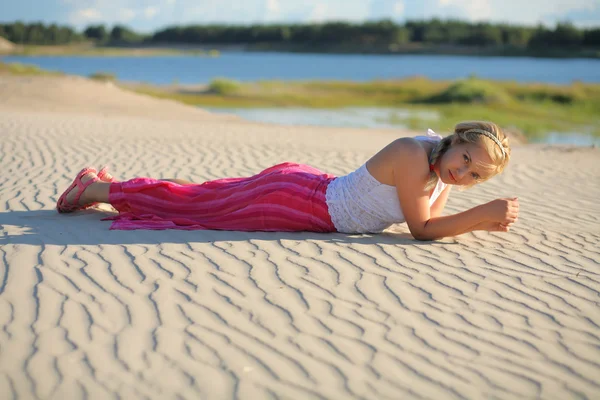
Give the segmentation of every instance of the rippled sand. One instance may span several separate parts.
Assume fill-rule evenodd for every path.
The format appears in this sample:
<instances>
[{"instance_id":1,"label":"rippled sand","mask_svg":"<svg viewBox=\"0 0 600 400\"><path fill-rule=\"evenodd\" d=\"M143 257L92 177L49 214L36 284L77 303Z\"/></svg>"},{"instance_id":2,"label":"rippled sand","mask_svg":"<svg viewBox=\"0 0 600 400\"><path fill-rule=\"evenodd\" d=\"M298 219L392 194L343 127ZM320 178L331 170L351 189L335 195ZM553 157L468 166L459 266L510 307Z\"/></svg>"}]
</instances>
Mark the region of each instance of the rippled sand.
<instances>
[{"instance_id":1,"label":"rippled sand","mask_svg":"<svg viewBox=\"0 0 600 400\"><path fill-rule=\"evenodd\" d=\"M141 97L112 87L76 78L0 78L0 399L137 399L260 399L265 398L326 399L481 398L500 399L544 398L549 399L600 399L600 153L599 149L534 146L514 147L512 163L503 175L470 191L453 191L447 210L456 212L497 197L519 196L522 211L519 222L509 234L474 233L430 243L414 242L403 225L381 235L358 235L298 233L250 233L207 231L109 231L110 222L101 221L109 208L59 216L53 208L58 197L82 166L110 164L119 180L141 175L163 178L177 177L201 182L213 178L250 175L283 160L306 163L339 175L357 168L374 152L404 132L269 126L212 114L170 102Z\"/></svg>"}]
</instances>

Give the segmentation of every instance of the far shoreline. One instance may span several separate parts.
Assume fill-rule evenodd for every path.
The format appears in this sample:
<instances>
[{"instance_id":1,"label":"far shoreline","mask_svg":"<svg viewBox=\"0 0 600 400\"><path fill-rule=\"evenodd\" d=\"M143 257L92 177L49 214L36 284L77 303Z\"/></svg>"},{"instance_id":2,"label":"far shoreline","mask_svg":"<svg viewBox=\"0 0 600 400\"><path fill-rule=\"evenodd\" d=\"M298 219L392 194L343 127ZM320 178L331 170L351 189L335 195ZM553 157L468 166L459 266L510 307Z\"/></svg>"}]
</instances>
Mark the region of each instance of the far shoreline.
<instances>
[{"instance_id":1,"label":"far shoreline","mask_svg":"<svg viewBox=\"0 0 600 400\"><path fill-rule=\"evenodd\" d=\"M6 49L0 53L0 57L8 56L82 56L113 57L117 56L130 57L197 56L218 57L221 53L238 52L258 53L309 54L401 56L405 55L416 56L420 55L429 56L502 57L561 59L600 59L600 49L588 48L580 49L560 48L532 49L509 47L430 45L414 43L403 45L372 46L311 44L307 45L282 45L270 43L244 44L226 44L214 43L194 44L162 43L143 45L109 45L81 44L75 43L67 45L16 45L11 49Z\"/></svg>"},{"instance_id":2,"label":"far shoreline","mask_svg":"<svg viewBox=\"0 0 600 400\"><path fill-rule=\"evenodd\" d=\"M176 83L163 85L121 80L110 71L91 73L87 78L117 86L135 93L162 99L167 99L201 108L267 110L271 109L296 110L305 118L309 114L340 111L351 108L374 109L392 108L398 110L378 117L380 122L417 131L427 128L443 130L458 120L478 119L494 121L507 128L515 135L532 142L542 141L546 135L575 133L594 138L600 137L600 122L597 117L600 106L600 84L579 82L563 85L487 80L472 76L464 79L450 80L434 80L418 76L389 80L373 80L364 82L344 81L264 81L242 82L224 78L215 78L208 84L184 84ZM3 64L0 59L0 74L19 75L64 75L63 73L44 70L38 67L19 63Z\"/></svg>"}]
</instances>

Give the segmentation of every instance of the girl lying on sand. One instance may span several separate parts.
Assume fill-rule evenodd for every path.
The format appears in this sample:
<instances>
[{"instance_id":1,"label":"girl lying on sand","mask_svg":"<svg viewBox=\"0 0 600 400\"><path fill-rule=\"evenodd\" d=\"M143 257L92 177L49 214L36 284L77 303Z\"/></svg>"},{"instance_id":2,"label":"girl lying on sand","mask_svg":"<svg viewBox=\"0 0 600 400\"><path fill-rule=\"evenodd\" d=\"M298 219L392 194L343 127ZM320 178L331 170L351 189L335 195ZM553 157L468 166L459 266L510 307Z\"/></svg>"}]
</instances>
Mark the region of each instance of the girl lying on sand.
<instances>
[{"instance_id":1,"label":"girl lying on sand","mask_svg":"<svg viewBox=\"0 0 600 400\"><path fill-rule=\"evenodd\" d=\"M412 235L419 240L431 240L478 230L506 232L517 221L519 206L517 198L497 199L454 215L441 216L451 185L470 186L485 181L502 172L511 157L508 139L498 126L489 122L463 122L456 126L453 134L444 138L430 131L427 136L397 139L381 150L354 172L338 178L306 165L285 163L271 167L251 177L218 179L200 184L177 179L159 180L148 178L137 178L117 183L104 168L98 173L92 168L83 169L59 199L57 205L58 212L65 213L88 208L100 202L110 204L120 213L107 219L114 220L111 229L157 229L263 231L302 231L355 233L380 232L394 223L406 222Z\"/></svg>"}]
</instances>

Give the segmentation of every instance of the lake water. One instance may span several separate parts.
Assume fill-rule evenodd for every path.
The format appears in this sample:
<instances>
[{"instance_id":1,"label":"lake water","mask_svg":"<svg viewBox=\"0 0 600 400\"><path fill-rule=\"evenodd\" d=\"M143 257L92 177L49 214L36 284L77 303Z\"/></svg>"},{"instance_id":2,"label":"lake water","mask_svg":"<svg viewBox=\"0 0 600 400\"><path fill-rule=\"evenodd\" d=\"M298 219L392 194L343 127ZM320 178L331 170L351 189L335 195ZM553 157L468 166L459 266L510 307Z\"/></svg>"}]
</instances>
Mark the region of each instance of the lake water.
<instances>
[{"instance_id":1,"label":"lake water","mask_svg":"<svg viewBox=\"0 0 600 400\"><path fill-rule=\"evenodd\" d=\"M0 58L7 62L19 62L37 65L45 69L60 71L70 74L86 76L98 72L114 73L120 80L145 82L157 84L182 83L207 83L218 76L242 81L271 80L338 80L367 81L377 79L389 79L420 75L439 80L463 78L473 74L483 78L524 82L569 83L575 80L587 82L600 82L600 59L552 59L530 58L412 55L345 55L241 52L225 52L217 57L185 56L157 57L93 57L49 56L23 57L10 56Z\"/></svg>"},{"instance_id":2,"label":"lake water","mask_svg":"<svg viewBox=\"0 0 600 400\"><path fill-rule=\"evenodd\" d=\"M449 80L467 77L474 74L482 78L523 82L539 82L559 84L569 83L573 81L600 82L600 60L590 59L544 59L538 58L402 55L349 55L237 52L225 52L217 57L187 56L153 57L74 57L70 56L0 57L0 61L33 64L45 69L59 71L69 74L87 76L99 72L114 73L119 80L145 82L155 84L203 84L220 77L243 81L272 80L335 80L366 81L378 79L391 79L419 75L438 80ZM281 124L391 128L403 127L391 122L390 116L394 114L402 116L403 111L395 109L352 108L337 110L295 109L222 109L214 111L232 113L251 120ZM585 134L569 135L557 133L544 137L545 142L583 145L600 144L600 139Z\"/></svg>"},{"instance_id":3,"label":"lake water","mask_svg":"<svg viewBox=\"0 0 600 400\"><path fill-rule=\"evenodd\" d=\"M411 110L407 110L392 108L357 108L351 107L332 110L327 110L303 108L210 108L202 107L213 112L237 115L247 120L284 125L297 125L339 127L372 128L378 128L395 129L406 128L400 121L407 118L416 116L423 120L435 120L437 117L435 112L415 112ZM600 146L600 137L578 132L554 132L541 137L532 139L533 142L562 145L591 146Z\"/></svg>"}]
</instances>

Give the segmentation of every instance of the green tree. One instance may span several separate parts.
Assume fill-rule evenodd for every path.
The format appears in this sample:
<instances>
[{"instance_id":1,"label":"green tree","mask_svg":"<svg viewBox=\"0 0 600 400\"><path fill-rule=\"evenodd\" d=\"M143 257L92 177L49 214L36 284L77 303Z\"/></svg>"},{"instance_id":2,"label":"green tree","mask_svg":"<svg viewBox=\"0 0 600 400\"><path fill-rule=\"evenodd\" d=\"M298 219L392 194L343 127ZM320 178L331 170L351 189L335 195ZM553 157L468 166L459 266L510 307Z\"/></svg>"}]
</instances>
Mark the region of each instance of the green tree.
<instances>
[{"instance_id":1,"label":"green tree","mask_svg":"<svg viewBox=\"0 0 600 400\"><path fill-rule=\"evenodd\" d=\"M116 44L134 44L143 41L143 37L130 29L122 25L115 25L112 29L109 36L110 37L110 41Z\"/></svg>"},{"instance_id":2,"label":"green tree","mask_svg":"<svg viewBox=\"0 0 600 400\"><path fill-rule=\"evenodd\" d=\"M480 23L473 26L469 35L463 41L464 44L482 46L498 46L503 44L503 40L502 31L499 27L486 23Z\"/></svg>"},{"instance_id":3,"label":"green tree","mask_svg":"<svg viewBox=\"0 0 600 400\"><path fill-rule=\"evenodd\" d=\"M502 40L503 44L508 46L522 48L527 47L528 44L534 32L532 28L521 27L517 26L503 25L501 26L502 34Z\"/></svg>"},{"instance_id":4,"label":"green tree","mask_svg":"<svg viewBox=\"0 0 600 400\"><path fill-rule=\"evenodd\" d=\"M552 32L548 29L542 25L538 25L532 35L531 39L529 40L528 47L533 48L539 48L552 45Z\"/></svg>"},{"instance_id":5,"label":"green tree","mask_svg":"<svg viewBox=\"0 0 600 400\"><path fill-rule=\"evenodd\" d=\"M423 41L428 43L439 44L448 43L448 36L444 26L439 19L432 19L429 23L424 26Z\"/></svg>"},{"instance_id":6,"label":"green tree","mask_svg":"<svg viewBox=\"0 0 600 400\"><path fill-rule=\"evenodd\" d=\"M46 39L46 27L41 23L33 23L25 26L25 42L32 44L47 44Z\"/></svg>"},{"instance_id":7,"label":"green tree","mask_svg":"<svg viewBox=\"0 0 600 400\"><path fill-rule=\"evenodd\" d=\"M582 43L584 46L599 47L600 47L600 28L596 28L592 29L589 29L584 31Z\"/></svg>"},{"instance_id":8,"label":"green tree","mask_svg":"<svg viewBox=\"0 0 600 400\"><path fill-rule=\"evenodd\" d=\"M18 21L17 22L7 26L6 32L8 33L8 39L15 43L22 44L26 42L26 27L22 22Z\"/></svg>"},{"instance_id":9,"label":"green tree","mask_svg":"<svg viewBox=\"0 0 600 400\"><path fill-rule=\"evenodd\" d=\"M552 36L554 45L563 47L574 46L581 46L583 39L583 32L578 29L571 23L558 23L554 31Z\"/></svg>"},{"instance_id":10,"label":"green tree","mask_svg":"<svg viewBox=\"0 0 600 400\"><path fill-rule=\"evenodd\" d=\"M89 25L84 31L84 36L88 38L88 39L92 39L102 43L108 40L109 34L106 29L104 25Z\"/></svg>"}]
</instances>

